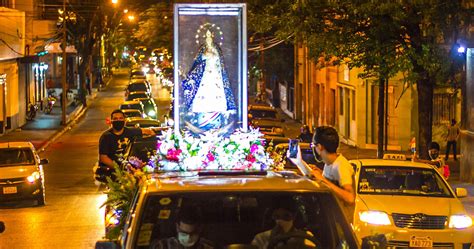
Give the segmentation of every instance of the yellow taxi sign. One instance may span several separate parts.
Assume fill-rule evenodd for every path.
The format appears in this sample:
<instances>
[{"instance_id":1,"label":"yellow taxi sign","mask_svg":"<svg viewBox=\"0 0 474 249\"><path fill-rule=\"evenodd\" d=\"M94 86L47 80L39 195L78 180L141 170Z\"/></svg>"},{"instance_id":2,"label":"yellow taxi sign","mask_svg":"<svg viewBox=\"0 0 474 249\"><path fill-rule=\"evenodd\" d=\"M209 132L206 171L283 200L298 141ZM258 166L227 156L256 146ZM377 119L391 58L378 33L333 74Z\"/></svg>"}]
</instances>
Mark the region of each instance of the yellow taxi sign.
<instances>
[{"instance_id":1,"label":"yellow taxi sign","mask_svg":"<svg viewBox=\"0 0 474 249\"><path fill-rule=\"evenodd\" d=\"M384 155L383 159L386 160L397 160L406 161L407 159L406 160L406 155L402 154L384 154Z\"/></svg>"}]
</instances>

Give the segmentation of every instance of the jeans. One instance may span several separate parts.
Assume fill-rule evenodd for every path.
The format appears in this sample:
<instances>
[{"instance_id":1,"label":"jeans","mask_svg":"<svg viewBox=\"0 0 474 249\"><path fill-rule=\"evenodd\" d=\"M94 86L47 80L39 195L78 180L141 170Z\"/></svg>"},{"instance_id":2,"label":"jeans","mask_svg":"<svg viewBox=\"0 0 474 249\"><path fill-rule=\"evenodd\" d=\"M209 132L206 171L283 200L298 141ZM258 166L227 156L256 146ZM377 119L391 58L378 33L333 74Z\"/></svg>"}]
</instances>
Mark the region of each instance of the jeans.
<instances>
[{"instance_id":1,"label":"jeans","mask_svg":"<svg viewBox=\"0 0 474 249\"><path fill-rule=\"evenodd\" d=\"M445 159L448 160L450 149L451 145L453 148L453 156L454 160L457 160L456 155L456 141L447 141L446 151L446 155Z\"/></svg>"}]
</instances>

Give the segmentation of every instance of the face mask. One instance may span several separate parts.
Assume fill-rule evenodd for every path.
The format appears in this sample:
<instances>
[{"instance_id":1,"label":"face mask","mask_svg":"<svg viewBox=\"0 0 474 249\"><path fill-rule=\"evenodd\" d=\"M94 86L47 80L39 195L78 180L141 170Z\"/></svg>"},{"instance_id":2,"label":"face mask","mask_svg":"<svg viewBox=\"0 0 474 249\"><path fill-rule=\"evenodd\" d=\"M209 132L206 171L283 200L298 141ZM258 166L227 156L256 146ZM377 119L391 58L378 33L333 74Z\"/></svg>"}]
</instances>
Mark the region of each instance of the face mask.
<instances>
[{"instance_id":1,"label":"face mask","mask_svg":"<svg viewBox=\"0 0 474 249\"><path fill-rule=\"evenodd\" d=\"M429 153L429 155L431 159L431 160L435 160L437 157L438 159L439 153Z\"/></svg>"},{"instance_id":2,"label":"face mask","mask_svg":"<svg viewBox=\"0 0 474 249\"><path fill-rule=\"evenodd\" d=\"M123 130L121 129L124 127L125 123L125 121L113 121L112 124L113 129L117 131Z\"/></svg>"},{"instance_id":3,"label":"face mask","mask_svg":"<svg viewBox=\"0 0 474 249\"><path fill-rule=\"evenodd\" d=\"M315 158L316 162L321 163L323 162L322 159L321 155L317 152L316 147L315 145L311 145L312 150L314 158Z\"/></svg>"},{"instance_id":4,"label":"face mask","mask_svg":"<svg viewBox=\"0 0 474 249\"><path fill-rule=\"evenodd\" d=\"M196 235L191 235L186 233L178 232L178 240L181 245L185 247L190 247L194 245L197 241L198 240L198 236Z\"/></svg>"}]
</instances>

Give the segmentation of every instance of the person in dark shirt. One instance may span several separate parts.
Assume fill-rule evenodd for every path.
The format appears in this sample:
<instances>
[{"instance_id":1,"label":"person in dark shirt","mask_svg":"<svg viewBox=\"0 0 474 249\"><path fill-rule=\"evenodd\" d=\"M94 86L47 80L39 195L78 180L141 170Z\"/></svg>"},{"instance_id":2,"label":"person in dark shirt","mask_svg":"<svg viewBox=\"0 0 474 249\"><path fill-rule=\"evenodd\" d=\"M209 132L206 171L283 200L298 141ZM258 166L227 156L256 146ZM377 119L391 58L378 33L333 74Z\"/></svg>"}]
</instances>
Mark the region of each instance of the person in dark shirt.
<instances>
[{"instance_id":1,"label":"person in dark shirt","mask_svg":"<svg viewBox=\"0 0 474 249\"><path fill-rule=\"evenodd\" d=\"M305 125L301 127L301 132L298 138L301 141L299 142L311 143L312 141L313 135L310 131L309 126Z\"/></svg>"},{"instance_id":2,"label":"person in dark shirt","mask_svg":"<svg viewBox=\"0 0 474 249\"><path fill-rule=\"evenodd\" d=\"M163 129L164 128L133 128L125 127L125 117L124 113L120 110L114 110L111 114L111 120L112 128L109 129L102 134L99 141L99 166L106 167L110 168L110 169L114 168L114 162L120 165L122 159L123 153L129 143L138 137L147 136L151 136L156 135L155 131Z\"/></svg>"}]
</instances>

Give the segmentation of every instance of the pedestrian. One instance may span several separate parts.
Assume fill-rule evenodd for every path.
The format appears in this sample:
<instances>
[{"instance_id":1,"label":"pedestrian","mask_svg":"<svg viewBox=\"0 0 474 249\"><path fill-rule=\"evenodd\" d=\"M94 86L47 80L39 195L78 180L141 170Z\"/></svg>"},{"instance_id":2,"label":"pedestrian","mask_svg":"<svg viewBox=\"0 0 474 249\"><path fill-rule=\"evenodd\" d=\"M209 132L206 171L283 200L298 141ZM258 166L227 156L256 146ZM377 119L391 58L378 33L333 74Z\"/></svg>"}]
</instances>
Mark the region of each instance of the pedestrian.
<instances>
[{"instance_id":1,"label":"pedestrian","mask_svg":"<svg viewBox=\"0 0 474 249\"><path fill-rule=\"evenodd\" d=\"M460 132L460 129L456 123L456 120L452 118L450 126L448 128L448 133L446 139L447 144L446 145L446 151L445 160L447 161L449 157L450 148L452 145L453 149L453 158L456 162L457 158L457 149L456 151L457 144L457 140L459 136Z\"/></svg>"},{"instance_id":2,"label":"pedestrian","mask_svg":"<svg viewBox=\"0 0 474 249\"><path fill-rule=\"evenodd\" d=\"M86 88L88 92L88 95L91 95L91 90L92 92L91 86L91 82L89 70L88 72L87 70L85 78L86 82Z\"/></svg>"},{"instance_id":3,"label":"pedestrian","mask_svg":"<svg viewBox=\"0 0 474 249\"><path fill-rule=\"evenodd\" d=\"M430 160L426 160L418 159L418 158L415 152L414 154L413 161L416 162L420 162L430 164L434 166L439 172L439 173L445 177L445 179L448 179L450 174L449 165L446 164L439 154L440 150L440 145L436 142L431 142L428 147L428 153Z\"/></svg>"},{"instance_id":4,"label":"pedestrian","mask_svg":"<svg viewBox=\"0 0 474 249\"><path fill-rule=\"evenodd\" d=\"M301 142L307 143L311 143L313 136L313 134L311 133L308 125L303 125L300 130L301 132L299 136L298 135L298 140Z\"/></svg>"},{"instance_id":5,"label":"pedestrian","mask_svg":"<svg viewBox=\"0 0 474 249\"><path fill-rule=\"evenodd\" d=\"M314 169L312 173L316 181L326 184L334 193L343 206L347 219L351 222L353 218L355 203L354 178L354 172L353 168L346 158L341 154L337 152L339 144L339 136L337 132L333 127L322 126L316 128L312 141L311 147L317 160L318 161L324 161L324 167L322 173L319 168L312 168ZM302 159L300 149L298 149L297 158L290 158L288 154L287 156L293 163L301 168L310 168Z\"/></svg>"}]
</instances>

